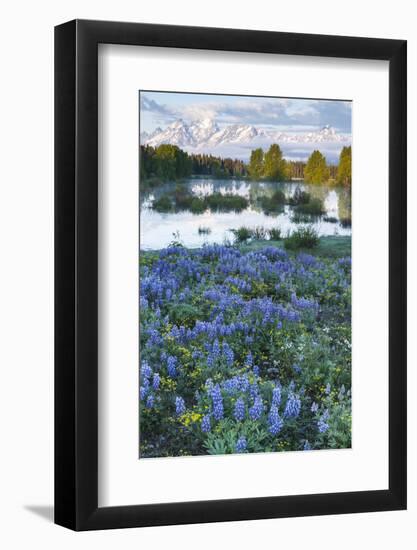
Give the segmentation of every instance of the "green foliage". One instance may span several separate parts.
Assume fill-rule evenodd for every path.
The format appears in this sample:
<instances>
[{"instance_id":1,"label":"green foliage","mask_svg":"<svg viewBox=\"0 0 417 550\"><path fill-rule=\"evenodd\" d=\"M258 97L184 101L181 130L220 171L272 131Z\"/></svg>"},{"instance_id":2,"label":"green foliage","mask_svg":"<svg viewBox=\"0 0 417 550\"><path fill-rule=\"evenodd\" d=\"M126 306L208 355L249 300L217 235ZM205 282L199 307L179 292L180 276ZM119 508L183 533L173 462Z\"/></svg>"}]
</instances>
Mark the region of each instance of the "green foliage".
<instances>
[{"instance_id":1,"label":"green foliage","mask_svg":"<svg viewBox=\"0 0 417 550\"><path fill-rule=\"evenodd\" d=\"M237 243L242 243L247 241L251 238L252 234L252 230L245 226L243 226L237 229L233 229L232 231L234 234Z\"/></svg>"},{"instance_id":2,"label":"green foliage","mask_svg":"<svg viewBox=\"0 0 417 550\"><path fill-rule=\"evenodd\" d=\"M286 201L285 193L281 190L276 190L271 197L263 196L260 201L262 209L266 214L273 213L281 212Z\"/></svg>"},{"instance_id":3,"label":"green foliage","mask_svg":"<svg viewBox=\"0 0 417 550\"><path fill-rule=\"evenodd\" d=\"M228 193L224 194L218 193L214 193L205 197L205 203L211 210L216 211L234 211L238 212L244 210L248 205L249 203L247 198L241 196Z\"/></svg>"},{"instance_id":4,"label":"green foliage","mask_svg":"<svg viewBox=\"0 0 417 550\"><path fill-rule=\"evenodd\" d=\"M310 200L310 195L307 191L303 191L298 185L293 196L289 198L289 201L288 201L291 206L296 206L304 204L307 204Z\"/></svg>"},{"instance_id":5,"label":"green foliage","mask_svg":"<svg viewBox=\"0 0 417 550\"><path fill-rule=\"evenodd\" d=\"M264 177L272 181L281 181L285 180L289 178L289 170L280 148L278 144L272 144L269 149L264 156L263 177Z\"/></svg>"},{"instance_id":6,"label":"green foliage","mask_svg":"<svg viewBox=\"0 0 417 550\"><path fill-rule=\"evenodd\" d=\"M141 181L145 181L149 184L149 179L151 182L166 181L174 181L181 178L189 177L192 172L192 162L189 155L178 147L174 145L166 144L162 144L156 148L145 146L140 148L140 171Z\"/></svg>"},{"instance_id":7,"label":"green foliage","mask_svg":"<svg viewBox=\"0 0 417 550\"><path fill-rule=\"evenodd\" d=\"M191 212L195 214L199 214L204 212L206 209L206 205L205 200L199 197L193 197L191 201L190 208Z\"/></svg>"},{"instance_id":8,"label":"green foliage","mask_svg":"<svg viewBox=\"0 0 417 550\"><path fill-rule=\"evenodd\" d=\"M337 183L346 186L350 186L351 184L352 176L351 172L352 154L351 146L347 147L343 147L343 148L340 154L338 170L337 171Z\"/></svg>"},{"instance_id":9,"label":"green foliage","mask_svg":"<svg viewBox=\"0 0 417 550\"><path fill-rule=\"evenodd\" d=\"M319 238L317 233L312 226L306 226L298 229L293 232L284 239L284 245L286 249L291 250L296 250L305 248L308 249L313 248L317 246L319 242Z\"/></svg>"},{"instance_id":10,"label":"green foliage","mask_svg":"<svg viewBox=\"0 0 417 550\"><path fill-rule=\"evenodd\" d=\"M169 212L173 210L173 205L171 200L169 196L167 195L163 195L158 199L154 200L152 206L156 211L163 213Z\"/></svg>"},{"instance_id":11,"label":"green foliage","mask_svg":"<svg viewBox=\"0 0 417 550\"><path fill-rule=\"evenodd\" d=\"M325 158L319 150L315 150L310 156L307 162L304 172L304 178L306 182L316 184L322 184L328 181L330 176L330 172L326 162Z\"/></svg>"},{"instance_id":12,"label":"green foliage","mask_svg":"<svg viewBox=\"0 0 417 550\"><path fill-rule=\"evenodd\" d=\"M280 228L272 228L270 229L269 230L269 235L271 240L273 240L277 241L282 239L282 233Z\"/></svg>"},{"instance_id":13,"label":"green foliage","mask_svg":"<svg viewBox=\"0 0 417 550\"><path fill-rule=\"evenodd\" d=\"M325 210L324 205L322 200L318 198L310 198L309 202L305 203L302 203L295 207L295 212L312 216L320 216L324 214Z\"/></svg>"},{"instance_id":14,"label":"green foliage","mask_svg":"<svg viewBox=\"0 0 417 550\"><path fill-rule=\"evenodd\" d=\"M259 179L263 176L264 166L264 153L261 147L251 151L250 161L249 163L248 170L249 176L253 179Z\"/></svg>"},{"instance_id":15,"label":"green foliage","mask_svg":"<svg viewBox=\"0 0 417 550\"><path fill-rule=\"evenodd\" d=\"M192 166L192 171L193 175L210 176L216 178L243 177L247 176L247 168L244 162L238 159L215 157L211 155L203 154L191 154Z\"/></svg>"},{"instance_id":16,"label":"green foliage","mask_svg":"<svg viewBox=\"0 0 417 550\"><path fill-rule=\"evenodd\" d=\"M256 240L264 240L267 238L268 232L263 226L256 226L252 231L252 238Z\"/></svg>"},{"instance_id":17,"label":"green foliage","mask_svg":"<svg viewBox=\"0 0 417 550\"><path fill-rule=\"evenodd\" d=\"M236 444L239 437L245 437L247 444L247 452L266 452L274 450L271 446L266 445L266 440L268 440L268 432L266 428L258 423L248 420L237 425L229 419L220 421L214 433L209 433L206 438L204 445L207 450L208 454L214 455L225 454L232 454L236 452Z\"/></svg>"}]
</instances>

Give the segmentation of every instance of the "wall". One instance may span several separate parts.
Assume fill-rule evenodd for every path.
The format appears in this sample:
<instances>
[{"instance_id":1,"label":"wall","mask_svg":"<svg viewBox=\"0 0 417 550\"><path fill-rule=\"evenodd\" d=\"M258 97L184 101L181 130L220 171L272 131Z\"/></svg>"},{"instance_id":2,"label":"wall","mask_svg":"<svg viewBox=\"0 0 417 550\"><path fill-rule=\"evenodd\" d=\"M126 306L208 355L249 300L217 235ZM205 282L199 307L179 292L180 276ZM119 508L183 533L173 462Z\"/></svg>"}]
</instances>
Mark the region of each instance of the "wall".
<instances>
[{"instance_id":1,"label":"wall","mask_svg":"<svg viewBox=\"0 0 417 550\"><path fill-rule=\"evenodd\" d=\"M189 549L233 546L243 549L256 547L327 548L349 549L371 543L374 548L383 549L399 545L406 549L415 547L417 514L416 485L416 345L416 287L410 287L409 422L409 510L405 512L262 521L226 524L186 526L76 534L53 525L51 521L53 454L53 348L53 26L73 18L102 19L304 32L401 38L409 40L409 151L414 152L417 146L416 106L417 88L417 42L413 4L405 0L344 3L324 0L279 3L265 0L232 2L216 1L191 3L183 0L142 3L123 0L15 1L2 7L0 115L2 159L0 163L2 195L0 206L2 257L0 300L2 342L0 347L2 376L0 387L1 448L0 459L0 515L3 524L0 537L4 548L42 547L46 549L88 548L93 545L102 548L152 548ZM409 222L409 279L416 281L416 217ZM416 203L416 171L414 155L409 154L409 205Z\"/></svg>"}]
</instances>

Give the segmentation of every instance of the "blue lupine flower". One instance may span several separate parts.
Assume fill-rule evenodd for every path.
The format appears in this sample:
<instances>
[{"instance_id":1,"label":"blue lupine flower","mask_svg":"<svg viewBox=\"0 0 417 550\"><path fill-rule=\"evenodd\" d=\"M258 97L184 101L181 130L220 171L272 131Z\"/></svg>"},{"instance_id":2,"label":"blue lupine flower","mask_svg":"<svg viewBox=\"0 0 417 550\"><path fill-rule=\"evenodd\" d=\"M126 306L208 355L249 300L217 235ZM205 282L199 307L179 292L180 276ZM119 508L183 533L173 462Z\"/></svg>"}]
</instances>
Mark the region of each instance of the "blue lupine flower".
<instances>
[{"instance_id":1,"label":"blue lupine flower","mask_svg":"<svg viewBox=\"0 0 417 550\"><path fill-rule=\"evenodd\" d=\"M326 395L329 395L331 391L331 388L330 383L327 383L325 390Z\"/></svg>"},{"instance_id":2,"label":"blue lupine flower","mask_svg":"<svg viewBox=\"0 0 417 550\"><path fill-rule=\"evenodd\" d=\"M178 416L180 416L185 413L186 409L185 404L185 402L183 398L179 396L177 396L175 400L176 414Z\"/></svg>"},{"instance_id":3,"label":"blue lupine flower","mask_svg":"<svg viewBox=\"0 0 417 550\"><path fill-rule=\"evenodd\" d=\"M313 402L311 406L311 412L315 413L318 411L318 407L319 408L317 403Z\"/></svg>"},{"instance_id":4,"label":"blue lupine flower","mask_svg":"<svg viewBox=\"0 0 417 550\"><path fill-rule=\"evenodd\" d=\"M176 368L177 362L177 358L173 356L168 356L167 361L167 371L168 375L172 378L176 377L177 372Z\"/></svg>"},{"instance_id":5,"label":"blue lupine flower","mask_svg":"<svg viewBox=\"0 0 417 550\"><path fill-rule=\"evenodd\" d=\"M152 386L155 391L156 391L159 389L160 383L160 377L159 373L154 373L153 378Z\"/></svg>"},{"instance_id":6,"label":"blue lupine flower","mask_svg":"<svg viewBox=\"0 0 417 550\"><path fill-rule=\"evenodd\" d=\"M203 433L207 433L211 431L211 422L210 415L208 414L204 416L203 417L201 423L201 429Z\"/></svg>"},{"instance_id":7,"label":"blue lupine flower","mask_svg":"<svg viewBox=\"0 0 417 550\"><path fill-rule=\"evenodd\" d=\"M142 362L141 371L141 375L146 379L151 377L152 375L152 370L148 363L145 361Z\"/></svg>"},{"instance_id":8,"label":"blue lupine flower","mask_svg":"<svg viewBox=\"0 0 417 550\"><path fill-rule=\"evenodd\" d=\"M223 354L226 360L226 364L229 366L232 366L234 361L234 353L232 349L227 343L228 342L224 342L223 345Z\"/></svg>"},{"instance_id":9,"label":"blue lupine flower","mask_svg":"<svg viewBox=\"0 0 417 550\"><path fill-rule=\"evenodd\" d=\"M141 386L140 389L140 399L143 400L144 400L147 394L148 390L148 389L143 386Z\"/></svg>"},{"instance_id":10,"label":"blue lupine flower","mask_svg":"<svg viewBox=\"0 0 417 550\"><path fill-rule=\"evenodd\" d=\"M155 399L153 395L154 394L149 394L146 401L146 407L148 408L152 408L154 404Z\"/></svg>"},{"instance_id":11,"label":"blue lupine flower","mask_svg":"<svg viewBox=\"0 0 417 550\"><path fill-rule=\"evenodd\" d=\"M255 398L253 406L249 409L249 415L252 420L258 420L261 416L263 412L263 407L262 398L259 396L255 397Z\"/></svg>"},{"instance_id":12,"label":"blue lupine flower","mask_svg":"<svg viewBox=\"0 0 417 550\"><path fill-rule=\"evenodd\" d=\"M327 408L319 419L317 423L317 426L320 433L325 433L329 428L329 424L325 421L327 421L329 417L329 412Z\"/></svg>"},{"instance_id":13,"label":"blue lupine flower","mask_svg":"<svg viewBox=\"0 0 417 550\"><path fill-rule=\"evenodd\" d=\"M274 387L272 394L272 404L278 407L280 407L279 406L281 402L281 389L280 385L278 385Z\"/></svg>"},{"instance_id":14,"label":"blue lupine flower","mask_svg":"<svg viewBox=\"0 0 417 550\"><path fill-rule=\"evenodd\" d=\"M308 451L311 450L311 446L309 442L307 441L309 440L305 440L305 442L303 448L304 451Z\"/></svg>"},{"instance_id":15,"label":"blue lupine flower","mask_svg":"<svg viewBox=\"0 0 417 550\"><path fill-rule=\"evenodd\" d=\"M223 401L220 387L217 383L212 390L211 394L213 405L213 415L216 420L220 420L222 419L224 414Z\"/></svg>"},{"instance_id":16,"label":"blue lupine flower","mask_svg":"<svg viewBox=\"0 0 417 550\"><path fill-rule=\"evenodd\" d=\"M280 432L282 428L284 423L280 416L278 411L278 407L276 405L272 405L269 414L269 419L268 417L269 423L269 431L272 435L276 435Z\"/></svg>"},{"instance_id":17,"label":"blue lupine flower","mask_svg":"<svg viewBox=\"0 0 417 550\"><path fill-rule=\"evenodd\" d=\"M246 451L247 447L247 441L245 437L244 436L240 436L236 444L235 449L237 453L242 453Z\"/></svg>"},{"instance_id":18,"label":"blue lupine flower","mask_svg":"<svg viewBox=\"0 0 417 550\"><path fill-rule=\"evenodd\" d=\"M320 433L324 433L328 430L329 426L323 419L324 418L320 418L317 423L318 429Z\"/></svg>"},{"instance_id":19,"label":"blue lupine flower","mask_svg":"<svg viewBox=\"0 0 417 550\"><path fill-rule=\"evenodd\" d=\"M298 417L299 414L301 409L301 402L298 396L293 393L292 392L289 396L285 407L284 414L285 417L290 417L294 418Z\"/></svg>"},{"instance_id":20,"label":"blue lupine flower","mask_svg":"<svg viewBox=\"0 0 417 550\"><path fill-rule=\"evenodd\" d=\"M255 376L259 376L260 375L260 371L259 366L255 365L253 367L253 371L255 375Z\"/></svg>"},{"instance_id":21,"label":"blue lupine flower","mask_svg":"<svg viewBox=\"0 0 417 550\"><path fill-rule=\"evenodd\" d=\"M234 409L234 415L235 419L239 421L243 421L245 418L245 405L244 401L242 397L241 397L236 401Z\"/></svg>"},{"instance_id":22,"label":"blue lupine flower","mask_svg":"<svg viewBox=\"0 0 417 550\"><path fill-rule=\"evenodd\" d=\"M250 367L254 366L253 365L253 357L251 352L248 352L248 353L245 360L245 364Z\"/></svg>"}]
</instances>

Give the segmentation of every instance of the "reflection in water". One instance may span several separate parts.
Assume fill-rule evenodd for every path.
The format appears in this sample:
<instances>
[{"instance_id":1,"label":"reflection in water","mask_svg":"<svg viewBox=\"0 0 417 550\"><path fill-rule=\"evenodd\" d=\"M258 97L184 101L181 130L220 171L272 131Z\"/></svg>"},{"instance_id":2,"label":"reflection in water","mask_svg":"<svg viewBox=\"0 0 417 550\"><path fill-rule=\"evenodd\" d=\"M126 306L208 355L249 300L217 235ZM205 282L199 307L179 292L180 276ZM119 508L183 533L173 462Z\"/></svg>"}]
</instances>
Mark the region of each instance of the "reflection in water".
<instances>
[{"instance_id":1,"label":"reflection in water","mask_svg":"<svg viewBox=\"0 0 417 550\"><path fill-rule=\"evenodd\" d=\"M284 235L300 226L292 221L292 208L286 204L281 212L270 215L265 214L260 207L260 199L266 196L270 197L279 188L288 197L292 196L297 188L307 191L312 197L321 199L324 203L327 218L336 218L337 223L332 223L319 218L314 220L312 224L320 236L331 235L351 235L350 227L343 227L339 220L351 217L351 202L350 191L343 188L299 183L274 183L259 181L235 180L219 180L203 178L193 178L184 182L190 191L199 196L209 195L215 193L229 193L243 196L249 200L249 207L240 212L212 212L208 210L201 214L194 214L188 211L161 213L151 209L153 200L173 191L176 183L169 183L147 192L141 193L140 234L140 247L146 250L163 248L173 241L175 233L185 246L193 248L199 247L204 243L221 243L234 240L231 229L236 229L243 225L252 228L260 225L267 229L279 227ZM210 234L198 232L199 227L209 228Z\"/></svg>"}]
</instances>

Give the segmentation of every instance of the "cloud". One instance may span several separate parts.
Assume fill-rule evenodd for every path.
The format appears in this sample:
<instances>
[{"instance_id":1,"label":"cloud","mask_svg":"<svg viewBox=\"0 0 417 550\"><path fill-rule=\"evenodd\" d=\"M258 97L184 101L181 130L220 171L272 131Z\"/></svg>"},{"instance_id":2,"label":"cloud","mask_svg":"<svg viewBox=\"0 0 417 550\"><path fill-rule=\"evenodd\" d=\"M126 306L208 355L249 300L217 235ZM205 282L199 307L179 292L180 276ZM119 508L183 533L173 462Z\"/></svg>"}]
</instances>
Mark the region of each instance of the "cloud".
<instances>
[{"instance_id":1,"label":"cloud","mask_svg":"<svg viewBox=\"0 0 417 550\"><path fill-rule=\"evenodd\" d=\"M230 96L214 96L206 101L196 100L194 94L178 94L182 100L175 103L175 94L169 94L169 105L159 102L141 93L141 109L156 121L168 123L179 118L191 121L209 118L214 119L220 124L248 124L256 126L291 128L295 131L301 131L301 128L322 126L329 125L334 127L338 132L351 133L351 103L345 101L305 99L251 97L246 98L237 96L231 100ZM184 101L184 96L188 96L190 101Z\"/></svg>"}]
</instances>

